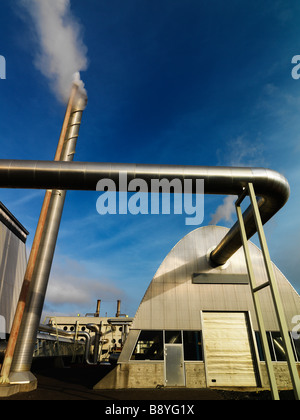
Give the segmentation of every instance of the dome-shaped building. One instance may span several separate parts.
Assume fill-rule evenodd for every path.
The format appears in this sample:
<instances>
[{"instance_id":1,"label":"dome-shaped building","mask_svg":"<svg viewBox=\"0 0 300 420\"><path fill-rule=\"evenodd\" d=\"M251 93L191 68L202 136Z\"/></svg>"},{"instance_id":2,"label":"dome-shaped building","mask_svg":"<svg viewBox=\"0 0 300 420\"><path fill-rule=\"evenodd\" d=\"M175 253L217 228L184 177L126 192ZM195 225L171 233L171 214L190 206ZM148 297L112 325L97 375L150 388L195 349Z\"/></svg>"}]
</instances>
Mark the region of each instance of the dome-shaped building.
<instances>
[{"instance_id":1,"label":"dome-shaped building","mask_svg":"<svg viewBox=\"0 0 300 420\"><path fill-rule=\"evenodd\" d=\"M224 266L213 268L209 263L209 254L229 230L219 226L207 226L198 228L187 235L171 250L162 263L151 282L138 308L128 336L116 367L96 385L94 389L121 388L154 388L160 385L174 387L200 388L207 387L242 387L269 388L269 382L249 280L243 248L239 249ZM290 388L291 384L284 350L270 289L267 287L259 291L259 298L275 374L279 388ZM297 328L295 321L300 313L300 296L276 266L272 264L283 307L298 371L300 367L300 340L293 333ZM257 286L268 282L261 250L249 241L249 249Z\"/></svg>"}]
</instances>

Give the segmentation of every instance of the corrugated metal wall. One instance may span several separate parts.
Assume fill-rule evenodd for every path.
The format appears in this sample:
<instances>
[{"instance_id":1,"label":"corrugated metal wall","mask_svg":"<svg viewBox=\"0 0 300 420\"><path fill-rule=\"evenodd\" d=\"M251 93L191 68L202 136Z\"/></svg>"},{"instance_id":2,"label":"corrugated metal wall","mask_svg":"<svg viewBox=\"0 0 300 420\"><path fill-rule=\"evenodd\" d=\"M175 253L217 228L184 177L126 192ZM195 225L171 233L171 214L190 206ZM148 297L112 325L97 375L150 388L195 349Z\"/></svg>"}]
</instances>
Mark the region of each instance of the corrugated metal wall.
<instances>
[{"instance_id":1,"label":"corrugated metal wall","mask_svg":"<svg viewBox=\"0 0 300 420\"><path fill-rule=\"evenodd\" d=\"M0 314L2 321L2 328L5 323L6 334L10 332L11 327L23 280L26 268L27 261L26 260L26 246L24 242L3 223L0 220Z\"/></svg>"},{"instance_id":2,"label":"corrugated metal wall","mask_svg":"<svg viewBox=\"0 0 300 420\"><path fill-rule=\"evenodd\" d=\"M170 252L162 263L147 290L134 319L132 329L154 329L199 330L201 325L200 318L200 311L250 311L254 330L258 330L254 308L249 284L233 284L247 274L243 248L239 249L230 259L228 266L217 268L211 268L207 261L208 250L217 245L227 232L227 228L216 226L206 226L195 230L184 237ZM273 264L275 275L281 295L289 329L293 329L292 317L300 313L300 297L277 267ZM266 330L279 330L270 292L267 288L259 292ZM250 249L257 285L267 282L262 253L254 244L250 243ZM206 284L195 284L192 277L196 274L195 281L199 281L199 274L206 276ZM221 284L223 278L225 284ZM213 284L216 280L219 284Z\"/></svg>"}]
</instances>

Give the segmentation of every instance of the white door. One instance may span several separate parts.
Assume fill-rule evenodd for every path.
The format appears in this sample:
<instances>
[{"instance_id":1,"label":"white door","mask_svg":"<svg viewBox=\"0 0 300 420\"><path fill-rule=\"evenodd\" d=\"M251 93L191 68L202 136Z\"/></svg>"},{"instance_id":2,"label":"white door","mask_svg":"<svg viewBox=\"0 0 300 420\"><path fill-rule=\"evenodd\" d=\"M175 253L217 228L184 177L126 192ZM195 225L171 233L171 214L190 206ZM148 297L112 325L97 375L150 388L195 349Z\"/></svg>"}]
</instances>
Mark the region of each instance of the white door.
<instances>
[{"instance_id":1,"label":"white door","mask_svg":"<svg viewBox=\"0 0 300 420\"><path fill-rule=\"evenodd\" d=\"M257 386L254 364L254 356L252 355L249 328L246 313L239 312L235 313L221 312L202 312L202 321L204 344L204 352L207 382L207 386L242 386L253 387Z\"/></svg>"}]
</instances>

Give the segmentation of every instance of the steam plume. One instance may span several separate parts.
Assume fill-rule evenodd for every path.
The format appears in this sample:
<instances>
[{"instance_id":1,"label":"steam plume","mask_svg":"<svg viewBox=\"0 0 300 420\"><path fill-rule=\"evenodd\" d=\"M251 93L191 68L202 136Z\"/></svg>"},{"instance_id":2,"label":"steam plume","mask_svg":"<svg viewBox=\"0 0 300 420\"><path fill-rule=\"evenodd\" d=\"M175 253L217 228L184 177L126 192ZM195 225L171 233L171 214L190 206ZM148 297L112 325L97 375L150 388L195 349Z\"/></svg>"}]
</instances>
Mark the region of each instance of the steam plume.
<instances>
[{"instance_id":1,"label":"steam plume","mask_svg":"<svg viewBox=\"0 0 300 420\"><path fill-rule=\"evenodd\" d=\"M70 4L70 0L20 0L21 4L27 11L33 22L33 26L39 42L39 51L35 59L35 64L42 74L48 78L55 93L59 100L66 102L69 96L72 82L75 74L77 79L79 72L87 69L87 49L81 38L81 27L72 14Z\"/></svg>"},{"instance_id":2,"label":"steam plume","mask_svg":"<svg viewBox=\"0 0 300 420\"><path fill-rule=\"evenodd\" d=\"M229 222L232 220L232 216L235 210L235 208L234 204L237 198L237 196L233 196L229 195L231 196L226 196L223 201L223 204L219 205L215 213L214 213L210 222L210 224L214 225L218 223L221 220L225 220Z\"/></svg>"}]
</instances>

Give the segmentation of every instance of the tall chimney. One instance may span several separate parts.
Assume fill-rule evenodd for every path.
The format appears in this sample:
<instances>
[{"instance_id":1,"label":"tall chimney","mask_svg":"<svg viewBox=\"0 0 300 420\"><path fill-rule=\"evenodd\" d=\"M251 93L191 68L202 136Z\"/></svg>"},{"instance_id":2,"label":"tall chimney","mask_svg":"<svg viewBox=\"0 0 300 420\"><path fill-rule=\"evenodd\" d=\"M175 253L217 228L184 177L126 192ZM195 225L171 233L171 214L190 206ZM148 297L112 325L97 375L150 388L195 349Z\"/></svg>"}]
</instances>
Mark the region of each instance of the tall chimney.
<instances>
[{"instance_id":1,"label":"tall chimney","mask_svg":"<svg viewBox=\"0 0 300 420\"><path fill-rule=\"evenodd\" d=\"M97 305L96 310L95 317L99 317L100 313L100 310L101 300L97 300Z\"/></svg>"},{"instance_id":2,"label":"tall chimney","mask_svg":"<svg viewBox=\"0 0 300 420\"><path fill-rule=\"evenodd\" d=\"M38 326L40 321L52 263L66 194L66 190L52 190L51 193L44 226L40 241L28 294L23 318L22 320L11 367L11 372L26 372L30 370L36 338ZM78 92L70 110L70 114L67 128L64 124L64 130L62 134L63 143L61 149L57 153L59 161L72 161L73 159L83 111L86 105L87 99L85 95Z\"/></svg>"},{"instance_id":3,"label":"tall chimney","mask_svg":"<svg viewBox=\"0 0 300 420\"><path fill-rule=\"evenodd\" d=\"M120 310L121 300L117 300L117 310L116 317L119 317L120 315Z\"/></svg>"}]
</instances>

